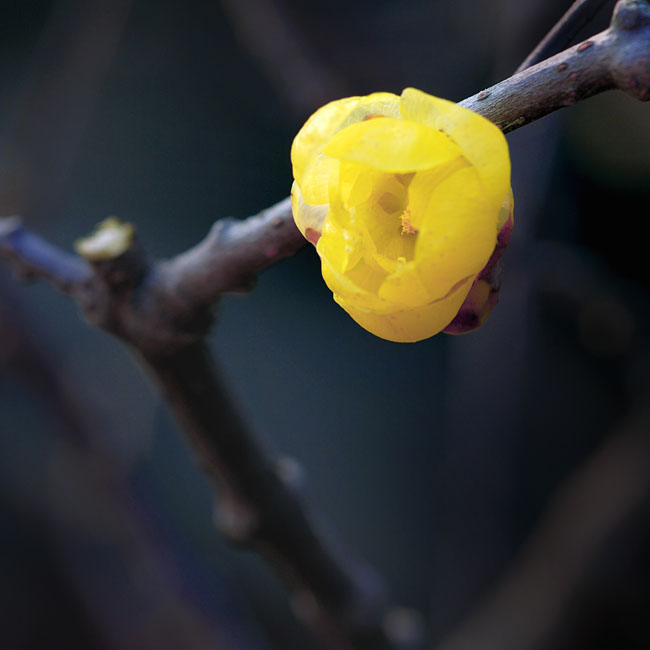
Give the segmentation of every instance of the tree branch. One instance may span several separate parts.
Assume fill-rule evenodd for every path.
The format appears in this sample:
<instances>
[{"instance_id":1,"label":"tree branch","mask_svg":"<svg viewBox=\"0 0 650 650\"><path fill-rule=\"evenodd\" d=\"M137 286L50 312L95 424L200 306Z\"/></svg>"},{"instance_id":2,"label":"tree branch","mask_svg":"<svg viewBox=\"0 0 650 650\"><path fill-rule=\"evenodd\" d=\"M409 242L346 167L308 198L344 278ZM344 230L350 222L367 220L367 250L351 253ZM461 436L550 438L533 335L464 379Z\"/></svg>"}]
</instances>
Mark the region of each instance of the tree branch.
<instances>
[{"instance_id":1,"label":"tree branch","mask_svg":"<svg viewBox=\"0 0 650 650\"><path fill-rule=\"evenodd\" d=\"M618 88L642 101L650 100L650 4L645 0L622 0L616 5L610 27L597 35L460 102L460 105L475 111L494 122L506 133L542 117L560 108L569 106L603 91Z\"/></svg>"},{"instance_id":2,"label":"tree branch","mask_svg":"<svg viewBox=\"0 0 650 650\"><path fill-rule=\"evenodd\" d=\"M14 218L0 219L0 253L22 273L49 281L75 298L93 324L126 341L135 351L167 400L168 406L195 450L198 461L219 490L219 524L224 534L239 545L253 548L268 558L289 586L295 611L336 649L373 650L395 650L404 646L390 638L384 627L386 611L384 590L378 577L366 566L347 555L340 544L302 504L286 463L276 464L266 450L247 432L224 390L203 340L211 319L205 298L184 300L182 290L186 278L201 279L199 261L225 250L225 260L214 267L224 271L223 287L240 286L242 278L250 278L252 268L261 268L291 247L278 241L278 250L271 254L266 250L268 233L283 232L287 219L274 226L275 220L288 211L285 203L243 223L244 229L228 233L228 226L216 229L204 244L179 261L151 263L128 228L114 219L102 225L99 230L76 246L90 258L89 262L54 248L27 230ZM251 248L240 255L236 252L250 234ZM233 268L228 270L228 260L234 261ZM234 250L224 248L231 241ZM182 270L172 279L176 267Z\"/></svg>"},{"instance_id":3,"label":"tree branch","mask_svg":"<svg viewBox=\"0 0 650 650\"><path fill-rule=\"evenodd\" d=\"M91 278L91 270L88 264L84 259L67 253L57 248L23 227L22 222L16 217L0 218L0 256L8 260L20 276L26 279L36 279L48 281L64 293L73 294L79 291L84 284Z\"/></svg>"},{"instance_id":4,"label":"tree branch","mask_svg":"<svg viewBox=\"0 0 650 650\"><path fill-rule=\"evenodd\" d=\"M63 566L62 576L88 609L95 613L93 624L101 628L106 638L117 639L110 647L148 647L167 648L165 634L182 638L187 650L212 647L215 638L223 641L223 647L241 649L253 647L231 630L224 610L208 613L193 604L173 550L156 528L133 489L123 456L115 451L114 428L95 410L92 397L78 383L68 391L69 376L49 353L49 343L33 325L11 286L6 286L4 274L0 274L0 380L5 371L28 390L38 408L45 411L48 425L52 428L54 447L49 488L37 502L30 502L28 508L51 527L52 543L65 545L56 558ZM87 558L78 556L77 545L82 542L87 545L101 538L100 549L93 549L101 557L103 552L119 557L124 571L115 573L109 564L99 574L88 571ZM128 591L130 602L139 605L126 630L119 619L124 607L98 606L107 589ZM147 617L152 610L165 617L165 629L151 630Z\"/></svg>"},{"instance_id":5,"label":"tree branch","mask_svg":"<svg viewBox=\"0 0 650 650\"><path fill-rule=\"evenodd\" d=\"M372 571L344 554L300 502L296 474L291 464L274 462L271 457L247 431L221 382L204 344L199 342L168 355L145 355L144 362L194 449L198 463L204 469L218 489L219 501L217 520L221 532L235 544L256 550L274 565L290 587L295 612L316 628L338 648L378 650L397 647L384 634L381 623L384 595L382 586Z\"/></svg>"},{"instance_id":6,"label":"tree branch","mask_svg":"<svg viewBox=\"0 0 650 650\"><path fill-rule=\"evenodd\" d=\"M562 17L546 35L527 57L517 69L516 72L520 72L545 59L562 49L567 47L580 31L597 13L609 0L576 0Z\"/></svg>"},{"instance_id":7,"label":"tree branch","mask_svg":"<svg viewBox=\"0 0 650 650\"><path fill-rule=\"evenodd\" d=\"M168 290L186 299L195 306L208 306L214 303L223 293L250 289L257 274L272 263L292 255L306 243L304 239L293 223L290 200L287 198L277 204L246 220L222 219L216 222L207 237L195 247L167 262L161 270L168 285Z\"/></svg>"},{"instance_id":8,"label":"tree branch","mask_svg":"<svg viewBox=\"0 0 650 650\"><path fill-rule=\"evenodd\" d=\"M210 308L224 292L246 289L256 273L272 263L296 252L305 242L293 224L288 199L250 219L219 221L202 243L170 261L150 262L129 228L112 221L78 247L88 259L81 259L56 249L22 227L16 218L0 219L0 257L6 258L24 276L47 280L76 299L90 322L130 344L165 395L170 408L208 473L221 490L221 526L237 543L255 548L267 556L290 585L298 611L337 648L388 650L400 646L384 632L385 612L381 588L369 571L347 556L326 537L299 500L295 486L284 480L266 451L247 433L223 389L203 342L211 322ZM506 132L601 91L617 87L642 100L650 99L650 4L640 0L620 0L609 30L460 103L494 121Z\"/></svg>"}]
</instances>

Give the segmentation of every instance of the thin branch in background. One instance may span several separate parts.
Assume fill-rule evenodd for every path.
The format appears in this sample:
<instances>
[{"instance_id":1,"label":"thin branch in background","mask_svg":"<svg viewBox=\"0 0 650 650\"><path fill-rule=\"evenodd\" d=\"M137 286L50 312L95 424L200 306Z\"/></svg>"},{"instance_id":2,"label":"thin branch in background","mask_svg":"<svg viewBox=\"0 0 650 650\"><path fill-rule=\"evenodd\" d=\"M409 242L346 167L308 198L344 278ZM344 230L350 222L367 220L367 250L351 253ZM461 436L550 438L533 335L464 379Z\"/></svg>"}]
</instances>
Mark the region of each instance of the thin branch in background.
<instances>
[{"instance_id":1,"label":"thin branch in background","mask_svg":"<svg viewBox=\"0 0 650 650\"><path fill-rule=\"evenodd\" d=\"M568 46L582 29L591 21L601 8L612 0L576 0L563 16L546 35L515 71L520 72L549 57Z\"/></svg>"},{"instance_id":2,"label":"thin branch in background","mask_svg":"<svg viewBox=\"0 0 650 650\"><path fill-rule=\"evenodd\" d=\"M281 463L275 462L246 429L216 371L207 349L202 342L170 354L144 356L144 363L193 446L198 464L206 470L218 492L218 522L221 532L234 543L257 551L274 565L290 588L295 612L315 628L333 648L380 650L399 647L385 635L381 622L385 598L384 587L372 570L346 553L321 521L299 501L300 491L291 474L284 471Z\"/></svg>"},{"instance_id":3,"label":"thin branch in background","mask_svg":"<svg viewBox=\"0 0 650 650\"><path fill-rule=\"evenodd\" d=\"M207 616L188 599L188 589L175 562L172 551L148 518L132 489L126 467L105 441L107 434L97 429L107 426L103 417L93 411L92 398L84 393L83 385L77 385L74 392L68 390L46 343L35 331L15 291L0 278L0 371L6 371L28 389L37 403L44 405L54 434L52 488L39 502L24 504L36 518L47 523L52 542L59 541L59 559L66 569L59 573L69 582L69 587L85 605L85 614L110 648L123 648L137 640L138 648L175 649L177 639L182 638L184 648L198 650L217 646L226 650L258 650L266 648L228 628L232 624L218 611ZM103 567L90 573L84 556L77 553L79 542L87 544L98 536L101 540L100 554L108 549L119 558L125 571L109 576ZM124 590L125 599L107 607L104 595L97 592L98 583L104 590ZM128 630L123 623L127 599L136 604ZM151 621L156 618L164 624L152 626Z\"/></svg>"},{"instance_id":4,"label":"thin branch in background","mask_svg":"<svg viewBox=\"0 0 650 650\"><path fill-rule=\"evenodd\" d=\"M333 98L347 95L344 82L319 59L280 0L221 0L221 5L232 24L235 35L256 60L269 79L274 83L279 92L299 114L309 113Z\"/></svg>"},{"instance_id":5,"label":"thin branch in background","mask_svg":"<svg viewBox=\"0 0 650 650\"><path fill-rule=\"evenodd\" d=\"M605 440L560 483L522 549L484 599L435 650L499 650L506 648L525 650L592 647L580 639L580 634L591 640L601 621L592 610L613 594L606 580L617 581L616 572L626 572L625 564L634 563L635 570L647 564L647 539L650 508L650 362L641 354L648 329L647 296L633 285L612 279L603 261L581 248L555 242L543 242L531 250L532 287L545 306L562 315L564 323L575 323L576 343L594 359L606 359L619 383L626 386L627 410L606 435ZM631 612L626 612L626 628L648 635L644 618L635 627ZM619 639L619 647L646 647L648 642L630 643ZM611 559L625 556L627 560L607 566Z\"/></svg>"},{"instance_id":6,"label":"thin branch in background","mask_svg":"<svg viewBox=\"0 0 650 650\"><path fill-rule=\"evenodd\" d=\"M324 534L321 519L309 512L301 502L298 487L260 444L246 431L218 376L203 340L210 321L206 306L200 301L190 310L175 290L164 263L152 265L134 239L125 241L126 251L114 258L92 260L93 278L67 286L68 293L76 298L92 322L131 344L164 396L172 412L195 450L198 462L218 488L220 529L238 545L254 548L270 560L289 587L297 613L318 632L331 648L353 648L357 650L391 650L405 646L390 639L384 627L385 595L380 579L367 566L348 555L332 533ZM25 247L28 252L48 250L42 240L11 220L0 220L0 255L11 256L20 269L21 263L14 246ZM273 217L250 222L259 225L263 233L268 226L275 232ZM247 260L269 261L262 246ZM97 241L107 242L106 228L97 235ZM121 239L124 229L115 222L116 237ZM42 277L57 284L47 268ZM27 263L31 270L38 266L31 257ZM86 242L85 250L99 250ZM241 275L236 273L238 287Z\"/></svg>"},{"instance_id":7,"label":"thin branch in background","mask_svg":"<svg viewBox=\"0 0 650 650\"><path fill-rule=\"evenodd\" d=\"M20 261L17 267L20 276L25 280L35 278L48 281L64 293L77 292L91 277L91 270L87 262L81 258L63 251L40 238L33 238L29 232L20 227L20 220L14 217L0 219L0 252L9 259L14 255L16 251L20 250Z\"/></svg>"},{"instance_id":8,"label":"thin branch in background","mask_svg":"<svg viewBox=\"0 0 650 650\"><path fill-rule=\"evenodd\" d=\"M556 647L576 647L576 643L558 644L557 637L571 631L566 628L568 618L578 610L602 567L603 558L608 552L625 553L631 530L649 518L650 505L650 412L647 393L640 402L609 435L607 441L570 476L559 489L519 557L485 602L444 641L435 650L502 650L507 647L522 650Z\"/></svg>"},{"instance_id":9,"label":"thin branch in background","mask_svg":"<svg viewBox=\"0 0 650 650\"><path fill-rule=\"evenodd\" d=\"M492 121L506 133L542 117L560 108L573 105L577 102L607 90L617 88L642 101L650 101L650 5L647 1L621 0L616 6L608 29L485 90L461 102L460 105L479 113Z\"/></svg>"}]
</instances>

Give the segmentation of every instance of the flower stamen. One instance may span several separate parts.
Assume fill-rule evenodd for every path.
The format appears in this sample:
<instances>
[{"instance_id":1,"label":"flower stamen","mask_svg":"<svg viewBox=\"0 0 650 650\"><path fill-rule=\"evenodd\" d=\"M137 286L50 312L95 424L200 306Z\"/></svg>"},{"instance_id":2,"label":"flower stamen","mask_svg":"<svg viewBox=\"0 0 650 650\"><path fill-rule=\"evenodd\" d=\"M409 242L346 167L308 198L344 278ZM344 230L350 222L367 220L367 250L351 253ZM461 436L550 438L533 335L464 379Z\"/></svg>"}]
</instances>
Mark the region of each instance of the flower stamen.
<instances>
[{"instance_id":1,"label":"flower stamen","mask_svg":"<svg viewBox=\"0 0 650 650\"><path fill-rule=\"evenodd\" d=\"M400 216L401 224L401 235L410 235L417 234L418 230L412 225L411 221L411 217L409 208L405 208Z\"/></svg>"}]
</instances>

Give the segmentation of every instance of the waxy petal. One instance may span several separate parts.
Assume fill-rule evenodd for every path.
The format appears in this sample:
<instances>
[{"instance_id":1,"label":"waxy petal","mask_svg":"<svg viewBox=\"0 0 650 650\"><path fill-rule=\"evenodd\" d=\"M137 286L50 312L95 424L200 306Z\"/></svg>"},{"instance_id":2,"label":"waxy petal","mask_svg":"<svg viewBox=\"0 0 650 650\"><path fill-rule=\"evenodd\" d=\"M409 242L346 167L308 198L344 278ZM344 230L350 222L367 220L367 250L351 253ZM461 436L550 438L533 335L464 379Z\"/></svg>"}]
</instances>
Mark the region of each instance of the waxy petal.
<instances>
[{"instance_id":1,"label":"waxy petal","mask_svg":"<svg viewBox=\"0 0 650 650\"><path fill-rule=\"evenodd\" d=\"M461 150L443 133L424 125L388 117L353 124L338 132L323 149L325 154L337 159L359 163L385 172L404 173L428 169L444 164L461 156Z\"/></svg>"},{"instance_id":2,"label":"waxy petal","mask_svg":"<svg viewBox=\"0 0 650 650\"><path fill-rule=\"evenodd\" d=\"M510 161L507 142L501 130L491 122L474 112L447 100L432 96L413 88L407 88L401 94L400 109L404 119L418 122L443 131L459 146L463 154L476 169L483 182L484 190L499 207L510 190Z\"/></svg>"},{"instance_id":3,"label":"waxy petal","mask_svg":"<svg viewBox=\"0 0 650 650\"><path fill-rule=\"evenodd\" d=\"M496 302L500 280L500 258L512 228L509 154L506 141L498 128L484 118L457 105L413 89L405 89L400 98L387 92L335 101L319 110L309 119L294 141L292 155L295 182L292 191L292 207L298 227L316 247L321 260L322 274L335 299L360 325L379 337L395 341L418 341L442 331L461 332L482 324Z\"/></svg>"},{"instance_id":4,"label":"waxy petal","mask_svg":"<svg viewBox=\"0 0 650 650\"><path fill-rule=\"evenodd\" d=\"M356 303L334 293L334 299L356 322L373 334L381 338L396 342L416 342L430 337L440 332L452 321L466 297L473 281L470 278L443 299L413 308L402 309L387 313L365 309Z\"/></svg>"}]
</instances>

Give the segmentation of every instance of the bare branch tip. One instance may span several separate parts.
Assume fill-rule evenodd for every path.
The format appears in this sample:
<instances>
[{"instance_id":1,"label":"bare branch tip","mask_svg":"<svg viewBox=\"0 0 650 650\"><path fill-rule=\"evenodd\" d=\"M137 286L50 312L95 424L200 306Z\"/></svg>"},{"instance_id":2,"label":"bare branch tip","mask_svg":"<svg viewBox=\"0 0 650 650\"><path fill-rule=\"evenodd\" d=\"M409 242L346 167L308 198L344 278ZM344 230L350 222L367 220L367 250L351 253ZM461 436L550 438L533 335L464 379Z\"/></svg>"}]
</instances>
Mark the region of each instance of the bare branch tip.
<instances>
[{"instance_id":1,"label":"bare branch tip","mask_svg":"<svg viewBox=\"0 0 650 650\"><path fill-rule=\"evenodd\" d=\"M86 237L79 239L73 244L77 253L91 262L111 260L118 258L130 249L134 242L135 230L133 224L122 221L115 217L109 217L98 224L94 232Z\"/></svg>"}]
</instances>

